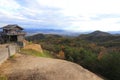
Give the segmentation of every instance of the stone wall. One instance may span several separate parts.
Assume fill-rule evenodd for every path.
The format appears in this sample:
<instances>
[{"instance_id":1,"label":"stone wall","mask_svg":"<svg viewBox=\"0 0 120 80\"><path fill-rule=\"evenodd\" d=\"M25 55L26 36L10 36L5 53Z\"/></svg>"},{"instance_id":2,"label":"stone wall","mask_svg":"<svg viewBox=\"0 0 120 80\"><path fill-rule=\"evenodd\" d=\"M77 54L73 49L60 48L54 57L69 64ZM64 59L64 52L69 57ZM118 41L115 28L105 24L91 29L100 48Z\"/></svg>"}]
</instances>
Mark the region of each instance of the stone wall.
<instances>
[{"instance_id":1,"label":"stone wall","mask_svg":"<svg viewBox=\"0 0 120 80\"><path fill-rule=\"evenodd\" d=\"M0 43L0 64L7 60L10 56L14 55L17 51L17 45L15 44L7 44L1 45Z\"/></svg>"}]
</instances>

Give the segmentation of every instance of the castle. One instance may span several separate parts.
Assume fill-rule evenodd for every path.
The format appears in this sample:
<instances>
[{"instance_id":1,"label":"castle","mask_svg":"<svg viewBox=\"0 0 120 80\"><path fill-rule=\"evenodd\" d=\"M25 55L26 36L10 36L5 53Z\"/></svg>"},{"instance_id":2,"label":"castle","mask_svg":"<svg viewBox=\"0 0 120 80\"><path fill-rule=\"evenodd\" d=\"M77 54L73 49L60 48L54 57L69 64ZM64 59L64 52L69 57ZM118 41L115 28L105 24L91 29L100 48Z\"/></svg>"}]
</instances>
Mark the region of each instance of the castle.
<instances>
[{"instance_id":1,"label":"castle","mask_svg":"<svg viewBox=\"0 0 120 80\"><path fill-rule=\"evenodd\" d=\"M1 29L0 34L0 43L14 42L23 42L24 38L26 34L23 30L25 30L23 28L15 24L13 25L7 25L1 28L0 29Z\"/></svg>"}]
</instances>

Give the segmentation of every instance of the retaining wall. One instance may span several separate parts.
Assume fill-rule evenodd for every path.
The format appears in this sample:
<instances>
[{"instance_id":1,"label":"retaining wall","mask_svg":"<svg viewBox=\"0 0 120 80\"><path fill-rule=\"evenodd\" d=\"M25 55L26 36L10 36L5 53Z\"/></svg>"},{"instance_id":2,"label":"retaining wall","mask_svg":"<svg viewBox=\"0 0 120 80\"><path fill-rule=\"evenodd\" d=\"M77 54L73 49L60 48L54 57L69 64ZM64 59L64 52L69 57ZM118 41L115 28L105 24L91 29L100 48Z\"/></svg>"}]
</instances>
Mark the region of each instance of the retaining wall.
<instances>
[{"instance_id":1,"label":"retaining wall","mask_svg":"<svg viewBox=\"0 0 120 80\"><path fill-rule=\"evenodd\" d=\"M17 45L15 44L7 44L1 45L0 43L0 64L7 60L10 56L14 55L17 51Z\"/></svg>"}]
</instances>

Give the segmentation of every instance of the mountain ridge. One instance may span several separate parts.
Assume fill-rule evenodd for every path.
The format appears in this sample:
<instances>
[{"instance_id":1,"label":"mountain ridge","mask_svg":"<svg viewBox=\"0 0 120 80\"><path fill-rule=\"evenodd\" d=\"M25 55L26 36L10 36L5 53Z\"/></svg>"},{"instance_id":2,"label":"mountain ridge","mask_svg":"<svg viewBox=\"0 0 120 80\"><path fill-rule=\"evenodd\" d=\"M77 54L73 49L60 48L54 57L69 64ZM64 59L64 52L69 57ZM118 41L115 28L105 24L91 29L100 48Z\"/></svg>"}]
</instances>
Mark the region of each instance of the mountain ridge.
<instances>
[{"instance_id":1,"label":"mountain ridge","mask_svg":"<svg viewBox=\"0 0 120 80\"><path fill-rule=\"evenodd\" d=\"M113 34L110 34L110 33L97 30L98 31L96 31L89 33L89 35L94 36L111 36Z\"/></svg>"},{"instance_id":2,"label":"mountain ridge","mask_svg":"<svg viewBox=\"0 0 120 80\"><path fill-rule=\"evenodd\" d=\"M86 34L94 32L95 31L82 31L76 32L67 30L55 29L32 29L26 28L25 30L28 34L27 33L28 37L30 35L39 34L37 33L48 34L52 34L65 35L73 36L77 36L81 34ZM102 31L100 32L106 32L114 35L118 34L116 35L120 34L120 31ZM98 31L97 29L96 31Z\"/></svg>"}]
</instances>

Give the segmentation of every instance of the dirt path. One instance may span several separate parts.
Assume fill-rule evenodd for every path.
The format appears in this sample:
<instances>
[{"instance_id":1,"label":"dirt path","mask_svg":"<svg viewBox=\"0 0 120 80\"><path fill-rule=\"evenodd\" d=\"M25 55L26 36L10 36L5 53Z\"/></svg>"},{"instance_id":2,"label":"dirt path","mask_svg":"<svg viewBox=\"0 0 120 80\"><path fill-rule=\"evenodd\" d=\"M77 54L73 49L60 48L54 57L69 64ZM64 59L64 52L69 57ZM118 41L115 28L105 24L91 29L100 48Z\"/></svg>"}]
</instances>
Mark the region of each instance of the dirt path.
<instances>
[{"instance_id":1,"label":"dirt path","mask_svg":"<svg viewBox=\"0 0 120 80\"><path fill-rule=\"evenodd\" d=\"M85 69L78 65L67 61L55 59L45 58L36 57L32 56L23 55L17 54L17 56L13 59L7 61L0 66L0 73L1 73L8 76L9 78L9 80L104 80L94 74Z\"/></svg>"}]
</instances>

